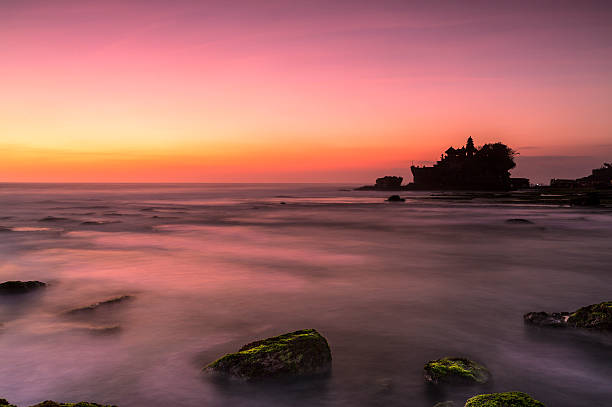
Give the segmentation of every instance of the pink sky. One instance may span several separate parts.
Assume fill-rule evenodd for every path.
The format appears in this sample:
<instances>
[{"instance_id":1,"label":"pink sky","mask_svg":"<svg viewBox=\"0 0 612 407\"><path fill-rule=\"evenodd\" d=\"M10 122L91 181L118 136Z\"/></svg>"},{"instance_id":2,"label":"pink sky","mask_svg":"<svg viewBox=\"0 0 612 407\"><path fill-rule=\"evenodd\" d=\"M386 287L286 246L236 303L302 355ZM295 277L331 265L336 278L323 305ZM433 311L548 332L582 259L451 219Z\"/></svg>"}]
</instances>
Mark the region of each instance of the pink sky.
<instances>
[{"instance_id":1,"label":"pink sky","mask_svg":"<svg viewBox=\"0 0 612 407\"><path fill-rule=\"evenodd\" d=\"M0 3L0 135L0 181L246 181L290 181L367 182L386 174L409 176L409 164L433 161L450 145L460 146L470 134L478 144L502 141L521 152L515 174L545 183L551 177L581 177L612 157L612 7L609 2L568 2L316 1L50 1L9 0Z\"/></svg>"}]
</instances>

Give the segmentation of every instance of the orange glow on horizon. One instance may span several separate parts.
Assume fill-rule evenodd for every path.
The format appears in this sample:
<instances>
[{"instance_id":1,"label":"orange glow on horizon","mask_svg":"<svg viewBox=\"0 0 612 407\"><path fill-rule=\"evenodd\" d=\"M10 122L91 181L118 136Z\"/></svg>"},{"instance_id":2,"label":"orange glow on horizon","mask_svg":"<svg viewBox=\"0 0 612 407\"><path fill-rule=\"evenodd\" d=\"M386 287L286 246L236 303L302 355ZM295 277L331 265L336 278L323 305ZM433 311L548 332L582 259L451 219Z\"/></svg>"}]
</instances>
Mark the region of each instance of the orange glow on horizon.
<instances>
[{"instance_id":1,"label":"orange glow on horizon","mask_svg":"<svg viewBox=\"0 0 612 407\"><path fill-rule=\"evenodd\" d=\"M484 6L476 12L449 6L413 6L391 1L385 7L347 2L330 3L271 2L266 6L245 2L232 9L215 1L193 2L47 2L34 0L11 6L0 5L5 17L0 27L0 87L0 151L0 181L128 181L132 182L317 181L367 182L390 171L408 177L410 162L435 161L449 145L461 146L469 134L479 143L502 141L521 152L523 157L592 157L593 168L612 150L610 142L612 97L612 34L607 11L567 5L553 12L544 7L514 5L503 10ZM525 176L545 177L534 164ZM586 163L571 169L580 177Z\"/></svg>"}]
</instances>

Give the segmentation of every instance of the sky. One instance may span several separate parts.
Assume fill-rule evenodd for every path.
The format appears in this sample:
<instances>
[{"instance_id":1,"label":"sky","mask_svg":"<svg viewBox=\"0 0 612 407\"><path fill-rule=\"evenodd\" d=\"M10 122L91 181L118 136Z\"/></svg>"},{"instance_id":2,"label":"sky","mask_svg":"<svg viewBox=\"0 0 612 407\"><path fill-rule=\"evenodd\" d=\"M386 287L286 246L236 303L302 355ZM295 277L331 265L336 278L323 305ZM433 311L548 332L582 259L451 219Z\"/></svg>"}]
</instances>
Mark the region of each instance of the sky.
<instances>
[{"instance_id":1,"label":"sky","mask_svg":"<svg viewBox=\"0 0 612 407\"><path fill-rule=\"evenodd\" d=\"M581 177L612 158L612 3L608 1L365 1L271 0L267 1L107 0L0 0L0 182L331 182L372 183L377 176L400 175L410 180L410 165L432 164L451 145L458 147L471 135L477 145L500 141L520 152L513 175L547 183L550 178Z\"/></svg>"}]
</instances>

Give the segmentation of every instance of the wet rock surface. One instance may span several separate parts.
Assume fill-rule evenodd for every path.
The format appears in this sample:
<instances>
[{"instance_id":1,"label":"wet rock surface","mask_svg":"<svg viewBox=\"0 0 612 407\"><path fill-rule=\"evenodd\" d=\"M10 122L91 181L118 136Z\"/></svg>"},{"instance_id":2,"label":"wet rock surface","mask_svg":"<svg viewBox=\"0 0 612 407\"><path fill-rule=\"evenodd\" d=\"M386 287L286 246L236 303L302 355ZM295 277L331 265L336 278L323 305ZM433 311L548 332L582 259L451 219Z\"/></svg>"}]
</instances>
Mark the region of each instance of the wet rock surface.
<instances>
[{"instance_id":1,"label":"wet rock surface","mask_svg":"<svg viewBox=\"0 0 612 407\"><path fill-rule=\"evenodd\" d=\"M73 309L66 312L67 315L72 315L87 314L97 310L110 308L112 306L132 300L134 297L130 295L124 295L110 299L102 301L83 307Z\"/></svg>"},{"instance_id":2,"label":"wet rock surface","mask_svg":"<svg viewBox=\"0 0 612 407\"><path fill-rule=\"evenodd\" d=\"M545 407L544 404L528 395L521 392L506 392L504 393L498 393L478 395L468 399L464 407Z\"/></svg>"},{"instance_id":3,"label":"wet rock surface","mask_svg":"<svg viewBox=\"0 0 612 407\"><path fill-rule=\"evenodd\" d=\"M15 295L28 293L42 288L46 287L46 283L38 281L8 281L0 284L0 295Z\"/></svg>"},{"instance_id":4,"label":"wet rock surface","mask_svg":"<svg viewBox=\"0 0 612 407\"><path fill-rule=\"evenodd\" d=\"M424 366L424 377L426 382L433 384L449 383L450 384L483 384L489 381L490 374L486 367L470 359L459 357L447 357L430 361Z\"/></svg>"},{"instance_id":5,"label":"wet rock surface","mask_svg":"<svg viewBox=\"0 0 612 407\"><path fill-rule=\"evenodd\" d=\"M593 329L606 330L612 330L612 302L603 302L601 303L589 305L581 308L572 313L568 312L549 313L545 312L529 312L523 316L525 323L541 326L552 327L569 327Z\"/></svg>"},{"instance_id":6,"label":"wet rock surface","mask_svg":"<svg viewBox=\"0 0 612 407\"><path fill-rule=\"evenodd\" d=\"M331 353L327 340L314 329L305 329L253 342L242 347L238 352L228 354L205 367L206 371L220 374L229 377L247 380L281 377L307 376L325 373L331 369Z\"/></svg>"},{"instance_id":7,"label":"wet rock surface","mask_svg":"<svg viewBox=\"0 0 612 407\"><path fill-rule=\"evenodd\" d=\"M65 403L59 403L49 400L47 400L29 407L117 407L110 405L105 405L92 402ZM11 404L5 399L0 399L0 407L18 407L12 404Z\"/></svg>"}]
</instances>

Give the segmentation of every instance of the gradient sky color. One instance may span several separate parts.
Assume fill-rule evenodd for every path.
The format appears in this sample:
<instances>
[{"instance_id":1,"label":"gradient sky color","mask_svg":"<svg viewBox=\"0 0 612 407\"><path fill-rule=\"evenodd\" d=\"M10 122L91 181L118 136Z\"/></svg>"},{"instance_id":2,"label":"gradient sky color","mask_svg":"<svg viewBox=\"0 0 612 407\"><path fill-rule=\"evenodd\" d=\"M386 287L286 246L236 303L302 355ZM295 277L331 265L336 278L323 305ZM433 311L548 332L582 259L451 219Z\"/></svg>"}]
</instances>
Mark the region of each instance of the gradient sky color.
<instances>
[{"instance_id":1,"label":"gradient sky color","mask_svg":"<svg viewBox=\"0 0 612 407\"><path fill-rule=\"evenodd\" d=\"M515 175L546 183L550 177L579 177L612 158L612 3L608 1L297 1L173 1L2 0L0 10L0 181L249 182L372 182L374 177L390 174L408 177L410 163L431 163L450 145L461 146L470 134L478 144L502 141L521 152Z\"/></svg>"}]
</instances>

